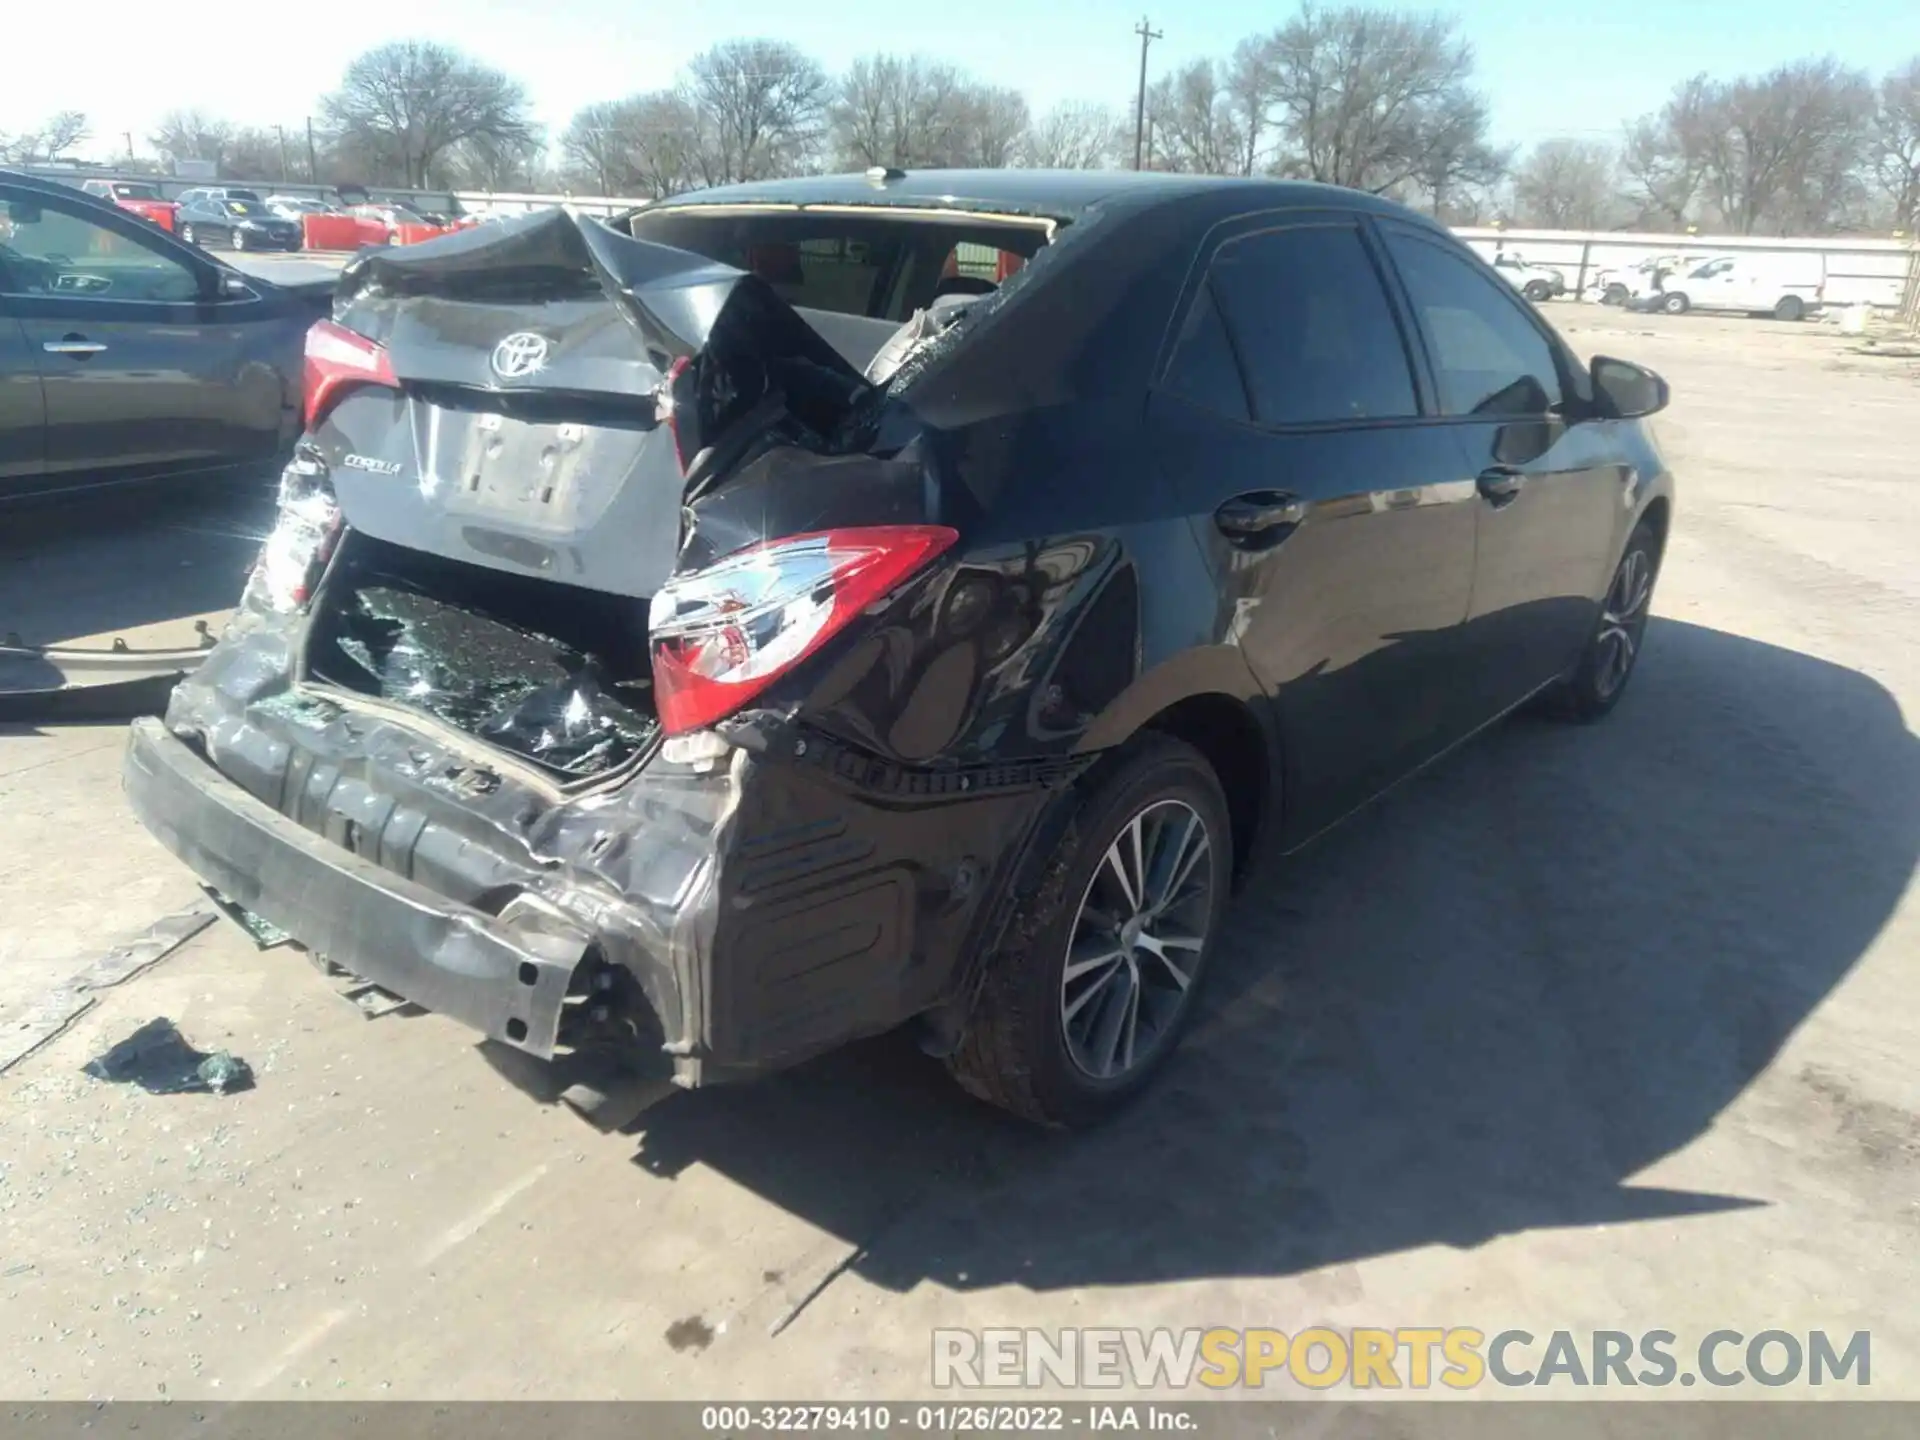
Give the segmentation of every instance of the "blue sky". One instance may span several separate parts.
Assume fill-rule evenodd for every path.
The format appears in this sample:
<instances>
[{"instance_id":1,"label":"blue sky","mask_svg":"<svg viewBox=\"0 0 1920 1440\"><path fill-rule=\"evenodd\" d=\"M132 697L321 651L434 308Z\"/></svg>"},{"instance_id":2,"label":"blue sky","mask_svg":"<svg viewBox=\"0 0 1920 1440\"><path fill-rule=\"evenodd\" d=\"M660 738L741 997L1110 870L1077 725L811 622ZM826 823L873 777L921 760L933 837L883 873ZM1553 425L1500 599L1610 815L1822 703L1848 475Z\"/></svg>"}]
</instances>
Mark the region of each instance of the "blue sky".
<instances>
[{"instance_id":1,"label":"blue sky","mask_svg":"<svg viewBox=\"0 0 1920 1440\"><path fill-rule=\"evenodd\" d=\"M99 0L86 7L87 24L116 43L77 43L74 17L60 5L9 2L5 83L0 86L0 132L24 129L60 108L87 111L96 137L81 153L117 151L130 130L139 149L160 113L192 103L242 123L299 127L356 52L385 40L418 36L450 42L523 79L542 120L557 131L580 104L665 85L692 55L722 38L761 35L792 39L833 70L876 49L947 57L984 79L1021 88L1038 109L1065 98L1130 103L1137 73L1137 0L1056 0L906 4L896 0L837 0L827 5L751 0L662 5L653 0L359 0L344 4L197 5L188 0ZM1622 121L1657 107L1676 82L1699 70L1725 75L1759 70L1792 58L1829 53L1877 73L1920 50L1920 0L1591 0L1584 4L1480 0L1453 8L1478 53L1481 83L1491 96L1496 139L1526 143L1551 135L1614 137ZM1166 36L1152 47L1150 75L1200 55L1227 53L1240 38L1281 24L1294 6L1245 0L1163 0L1151 20Z\"/></svg>"}]
</instances>

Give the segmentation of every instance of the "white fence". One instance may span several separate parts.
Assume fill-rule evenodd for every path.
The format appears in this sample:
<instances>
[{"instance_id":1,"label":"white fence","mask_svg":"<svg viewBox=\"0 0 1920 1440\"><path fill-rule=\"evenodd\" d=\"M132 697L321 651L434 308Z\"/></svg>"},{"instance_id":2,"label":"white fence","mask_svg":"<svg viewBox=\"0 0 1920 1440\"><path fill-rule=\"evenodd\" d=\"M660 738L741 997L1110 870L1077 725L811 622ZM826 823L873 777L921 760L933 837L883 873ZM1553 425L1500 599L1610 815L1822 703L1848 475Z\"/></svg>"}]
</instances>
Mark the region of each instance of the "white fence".
<instances>
[{"instance_id":1,"label":"white fence","mask_svg":"<svg viewBox=\"0 0 1920 1440\"><path fill-rule=\"evenodd\" d=\"M1720 254L1819 255L1824 265L1826 289L1824 299L1829 306L1862 305L1897 308L1914 280L1917 248L1906 240L1831 237L1817 239L1679 234L1559 231L1528 229L1460 227L1454 233L1489 260L1502 250L1564 271L1571 293L1579 294L1600 270L1624 267L1655 256L1674 255L1703 259Z\"/></svg>"}]
</instances>

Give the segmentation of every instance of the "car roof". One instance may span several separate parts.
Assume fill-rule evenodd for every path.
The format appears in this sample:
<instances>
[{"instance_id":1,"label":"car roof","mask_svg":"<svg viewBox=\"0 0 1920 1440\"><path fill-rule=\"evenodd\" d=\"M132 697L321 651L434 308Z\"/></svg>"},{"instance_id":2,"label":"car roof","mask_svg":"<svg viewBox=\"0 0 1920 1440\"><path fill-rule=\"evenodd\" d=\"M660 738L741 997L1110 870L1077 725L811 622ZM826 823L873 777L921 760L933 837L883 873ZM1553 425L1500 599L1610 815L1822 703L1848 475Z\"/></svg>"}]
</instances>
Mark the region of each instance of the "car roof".
<instances>
[{"instance_id":1,"label":"car roof","mask_svg":"<svg viewBox=\"0 0 1920 1440\"><path fill-rule=\"evenodd\" d=\"M749 203L888 207L1024 214L1069 221L1098 205L1120 202L1142 207L1199 194L1239 190L1258 203L1280 206L1333 202L1341 207L1398 213L1401 208L1362 192L1312 182L1131 171L997 169L965 170L890 171L884 180L858 173L749 182L697 191L652 202L644 210Z\"/></svg>"}]
</instances>

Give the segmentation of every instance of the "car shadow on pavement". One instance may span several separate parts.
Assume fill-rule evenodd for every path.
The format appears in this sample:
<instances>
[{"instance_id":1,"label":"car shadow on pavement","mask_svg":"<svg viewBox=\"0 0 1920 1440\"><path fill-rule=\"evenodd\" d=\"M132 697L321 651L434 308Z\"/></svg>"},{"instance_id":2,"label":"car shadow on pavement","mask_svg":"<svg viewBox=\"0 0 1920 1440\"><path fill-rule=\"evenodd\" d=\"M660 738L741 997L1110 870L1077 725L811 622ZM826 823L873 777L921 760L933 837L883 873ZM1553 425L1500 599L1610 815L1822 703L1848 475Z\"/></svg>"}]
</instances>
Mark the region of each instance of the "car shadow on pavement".
<instances>
[{"instance_id":1,"label":"car shadow on pavement","mask_svg":"<svg viewBox=\"0 0 1920 1440\"><path fill-rule=\"evenodd\" d=\"M859 1045L757 1086L675 1097L642 1117L638 1165L668 1175L698 1161L846 1240L862 1277L900 1291L927 1280L963 1290L1013 1283L1036 1289L1304 1271L1435 1242L1464 1247L1526 1229L1635 1221L1768 1204L1769 1196L1690 1193L1634 1183L1636 1174L1705 1133L1870 945L1909 882L1920 847L1920 752L1891 694L1865 675L1798 653L1680 621L1654 620L1641 673L1613 716L1591 728L1516 717L1296 857L1265 859L1234 906L1198 1022L1149 1095L1100 1130L1073 1136L1037 1132L967 1098L901 1034Z\"/></svg>"},{"instance_id":2,"label":"car shadow on pavement","mask_svg":"<svg viewBox=\"0 0 1920 1440\"><path fill-rule=\"evenodd\" d=\"M276 471L263 470L243 480L161 483L15 504L0 512L0 635L17 634L29 644L41 646L112 634L230 609L239 599L247 572L272 521ZM184 624L168 643L192 644L195 636Z\"/></svg>"}]
</instances>

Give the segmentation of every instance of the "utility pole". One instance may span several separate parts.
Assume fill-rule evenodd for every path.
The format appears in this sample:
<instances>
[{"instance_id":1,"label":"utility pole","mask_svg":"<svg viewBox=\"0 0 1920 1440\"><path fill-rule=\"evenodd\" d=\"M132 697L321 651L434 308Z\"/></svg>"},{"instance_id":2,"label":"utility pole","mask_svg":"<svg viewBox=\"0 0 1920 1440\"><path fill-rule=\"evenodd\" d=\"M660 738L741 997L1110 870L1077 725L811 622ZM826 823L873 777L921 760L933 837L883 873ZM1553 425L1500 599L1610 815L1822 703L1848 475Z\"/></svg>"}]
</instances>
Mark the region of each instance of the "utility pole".
<instances>
[{"instance_id":1,"label":"utility pole","mask_svg":"<svg viewBox=\"0 0 1920 1440\"><path fill-rule=\"evenodd\" d=\"M309 181L317 185L318 181L317 162L312 119L309 115L306 119L307 144L309 163Z\"/></svg>"},{"instance_id":2,"label":"utility pole","mask_svg":"<svg viewBox=\"0 0 1920 1440\"><path fill-rule=\"evenodd\" d=\"M1148 18L1144 16L1133 32L1141 36L1141 54L1136 113L1136 139L1133 168L1137 171L1142 168L1145 128L1144 109L1147 71L1148 49L1152 40L1163 38L1163 33L1151 29Z\"/></svg>"},{"instance_id":3,"label":"utility pole","mask_svg":"<svg viewBox=\"0 0 1920 1440\"><path fill-rule=\"evenodd\" d=\"M278 138L280 159L280 179L283 184L289 180L289 172L286 139L283 126L276 123L275 127Z\"/></svg>"},{"instance_id":4,"label":"utility pole","mask_svg":"<svg viewBox=\"0 0 1920 1440\"><path fill-rule=\"evenodd\" d=\"M135 152L132 134L131 132L123 132L123 137L126 141L127 153L127 157L130 162L135 158Z\"/></svg>"}]
</instances>

